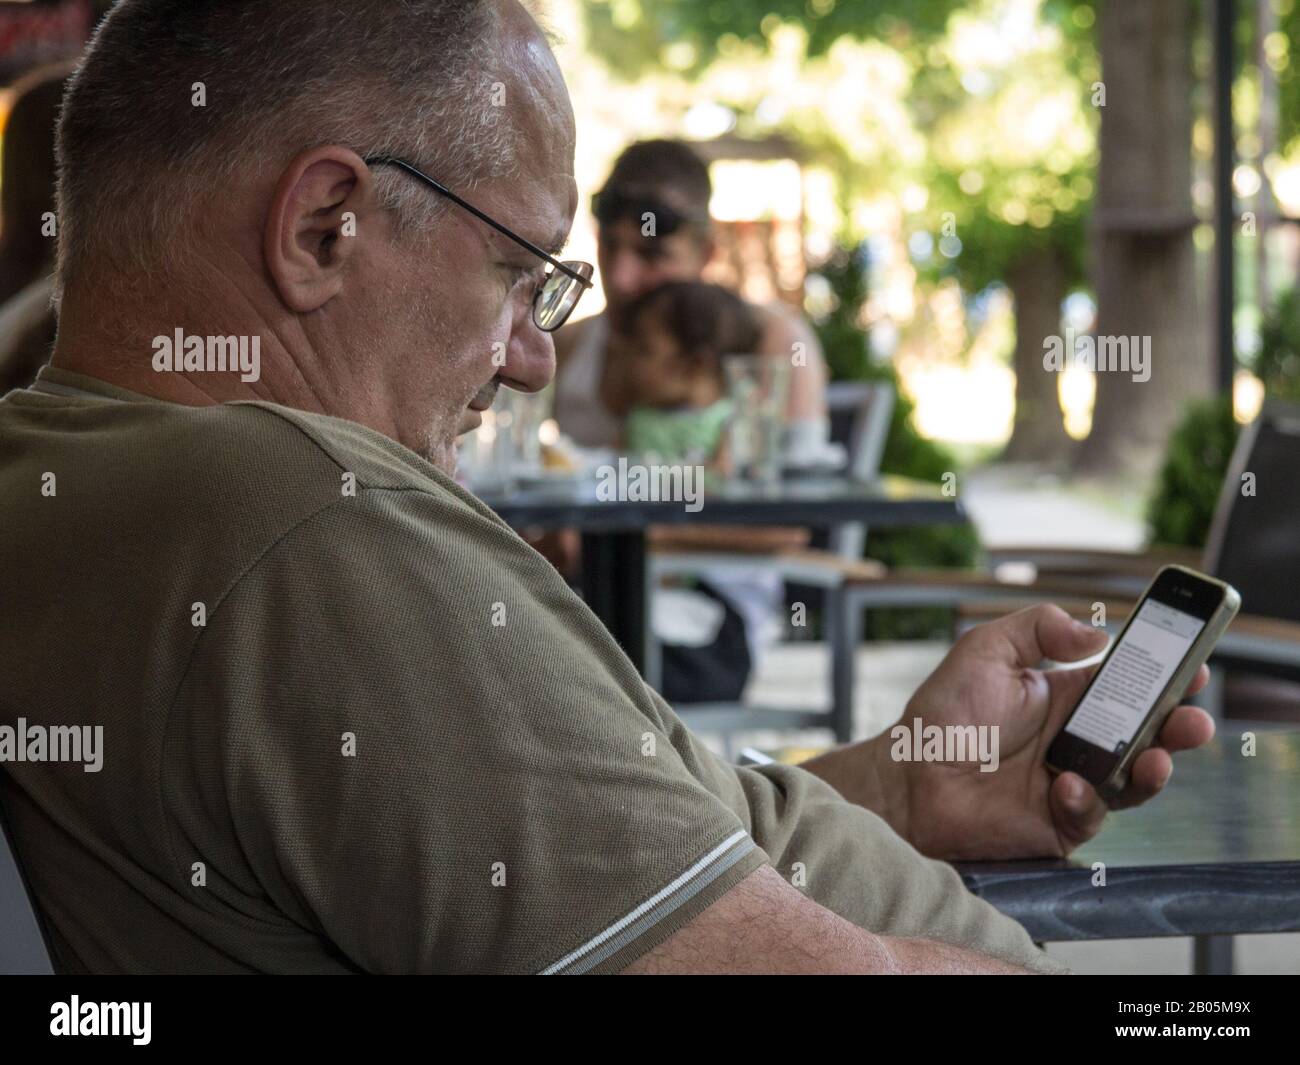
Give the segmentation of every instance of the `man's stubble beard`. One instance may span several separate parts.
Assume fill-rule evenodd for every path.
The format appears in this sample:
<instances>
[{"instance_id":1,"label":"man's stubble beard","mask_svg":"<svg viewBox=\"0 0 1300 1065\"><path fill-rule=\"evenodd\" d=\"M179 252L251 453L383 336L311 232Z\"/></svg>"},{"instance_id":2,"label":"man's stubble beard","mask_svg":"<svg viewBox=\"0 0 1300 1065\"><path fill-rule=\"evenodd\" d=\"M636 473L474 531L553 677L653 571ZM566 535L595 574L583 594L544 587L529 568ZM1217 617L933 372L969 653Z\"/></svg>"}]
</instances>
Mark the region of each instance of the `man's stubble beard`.
<instances>
[{"instance_id":1,"label":"man's stubble beard","mask_svg":"<svg viewBox=\"0 0 1300 1065\"><path fill-rule=\"evenodd\" d=\"M455 478L458 470L458 452L454 435L450 444L446 443L439 433L431 427L417 453L428 462L450 477Z\"/></svg>"},{"instance_id":2,"label":"man's stubble beard","mask_svg":"<svg viewBox=\"0 0 1300 1065\"><path fill-rule=\"evenodd\" d=\"M442 395L433 397L438 406L423 416L416 432L416 439L408 445L421 457L449 476L455 477L457 469L457 452L458 432L464 408L450 409L456 400L452 397Z\"/></svg>"},{"instance_id":3,"label":"man's stubble beard","mask_svg":"<svg viewBox=\"0 0 1300 1065\"><path fill-rule=\"evenodd\" d=\"M455 477L457 469L457 433L463 413L463 407L455 407L456 397L438 389L439 380L449 385L468 368L467 344L454 325L454 316L450 309L442 311L430 290L428 280L409 277L398 292L398 299L409 307L417 325L412 335L429 339L412 341L412 348L398 357L406 359L431 359L442 372L434 371L429 396L410 395L410 403L419 407L403 411L399 424L411 427L399 442L447 475Z\"/></svg>"}]
</instances>

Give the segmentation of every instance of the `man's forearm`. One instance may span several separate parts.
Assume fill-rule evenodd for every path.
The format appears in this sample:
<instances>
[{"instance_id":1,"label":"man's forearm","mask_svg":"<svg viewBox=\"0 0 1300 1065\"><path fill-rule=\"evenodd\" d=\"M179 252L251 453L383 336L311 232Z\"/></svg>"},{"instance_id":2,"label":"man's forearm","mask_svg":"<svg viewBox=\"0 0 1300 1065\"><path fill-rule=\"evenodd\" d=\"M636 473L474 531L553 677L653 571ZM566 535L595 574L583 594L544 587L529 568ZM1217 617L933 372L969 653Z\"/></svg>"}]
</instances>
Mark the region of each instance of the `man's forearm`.
<instances>
[{"instance_id":1,"label":"man's forearm","mask_svg":"<svg viewBox=\"0 0 1300 1065\"><path fill-rule=\"evenodd\" d=\"M905 780L897 764L890 758L887 737L883 734L876 738L841 746L800 764L801 768L815 775L833 787L846 799L871 811L884 820L904 839L909 839L908 799Z\"/></svg>"},{"instance_id":2,"label":"man's forearm","mask_svg":"<svg viewBox=\"0 0 1300 1065\"><path fill-rule=\"evenodd\" d=\"M881 763L875 745L865 744L843 749L849 757L818 759L830 781L799 767L778 764L748 768L724 767L740 787L732 802L746 806L745 826L779 872L820 905L862 929L899 939L961 944L982 955L1007 960L1031 970L1061 971L1038 950L1020 925L969 893L951 865L925 858L911 846L895 780L901 775L885 749ZM876 812L878 808L895 817L892 823ZM954 955L954 964L964 964L960 955Z\"/></svg>"},{"instance_id":3,"label":"man's forearm","mask_svg":"<svg viewBox=\"0 0 1300 1065\"><path fill-rule=\"evenodd\" d=\"M922 939L901 939L890 937L878 937L897 965L896 972L903 975L1037 975L1028 969L986 955L948 944Z\"/></svg>"},{"instance_id":4,"label":"man's forearm","mask_svg":"<svg viewBox=\"0 0 1300 1065\"><path fill-rule=\"evenodd\" d=\"M795 890L770 866L761 867L690 922L623 971L628 974L1029 974L1027 970L975 951L931 940L878 935L859 927Z\"/></svg>"}]
</instances>

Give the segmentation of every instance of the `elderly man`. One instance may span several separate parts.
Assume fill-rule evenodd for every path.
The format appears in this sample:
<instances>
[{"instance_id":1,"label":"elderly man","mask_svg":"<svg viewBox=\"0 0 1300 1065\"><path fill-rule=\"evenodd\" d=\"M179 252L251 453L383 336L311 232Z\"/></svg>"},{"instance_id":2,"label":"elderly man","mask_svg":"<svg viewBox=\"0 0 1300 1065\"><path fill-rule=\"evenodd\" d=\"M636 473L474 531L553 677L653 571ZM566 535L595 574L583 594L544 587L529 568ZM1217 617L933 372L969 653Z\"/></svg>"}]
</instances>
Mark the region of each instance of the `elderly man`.
<instances>
[{"instance_id":1,"label":"elderly man","mask_svg":"<svg viewBox=\"0 0 1300 1065\"><path fill-rule=\"evenodd\" d=\"M718 761L690 735L546 562L452 479L455 435L475 426L499 386L535 392L553 373L551 338L584 284L586 267L552 263L575 213L572 118L561 76L536 24L514 0L387 2L123 0L102 25L66 99L60 130L60 331L51 369L0 403L2 725L103 729L99 766L32 756L3 765L3 800L60 968L68 971L997 972L1056 969L1015 924L968 894L942 858L1064 853L1097 831L1105 806L1078 776L1048 777L1042 750L1082 688L1081 671L1036 672L1040 659L1075 660L1098 649L1102 637L1048 607L1021 613L967 635L911 702L908 719L1001 726L1000 768L894 762L879 742L843 748L804 768L735 769ZM1202 743L1212 727L1200 711L1182 707L1138 766L1125 803L1154 795L1172 770L1168 750Z\"/></svg>"}]
</instances>

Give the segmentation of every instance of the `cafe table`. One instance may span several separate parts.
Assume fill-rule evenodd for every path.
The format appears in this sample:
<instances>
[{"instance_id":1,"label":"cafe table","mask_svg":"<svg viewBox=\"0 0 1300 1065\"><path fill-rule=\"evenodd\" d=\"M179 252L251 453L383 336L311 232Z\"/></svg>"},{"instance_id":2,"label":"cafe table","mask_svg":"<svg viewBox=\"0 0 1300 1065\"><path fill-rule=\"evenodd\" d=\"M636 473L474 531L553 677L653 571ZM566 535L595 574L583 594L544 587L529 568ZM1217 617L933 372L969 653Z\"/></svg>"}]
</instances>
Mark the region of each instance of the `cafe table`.
<instances>
[{"instance_id":1,"label":"cafe table","mask_svg":"<svg viewBox=\"0 0 1300 1065\"><path fill-rule=\"evenodd\" d=\"M1232 973L1233 935L1300 932L1300 731L1265 731L1269 726L1229 720L1219 723L1219 734L1207 747L1176 755L1174 776L1161 794L1140 807L1111 814L1097 837L1065 860L958 864L967 888L1025 926L1035 941L1046 942L1178 936L1194 936L1193 960L1195 973ZM1253 755L1249 752L1248 733L1254 737ZM1300 970L1300 944L1295 965Z\"/></svg>"},{"instance_id":2,"label":"cafe table","mask_svg":"<svg viewBox=\"0 0 1300 1065\"><path fill-rule=\"evenodd\" d=\"M958 499L943 494L937 485L887 475L865 482L843 477L793 476L768 485L707 477L698 507L679 501L600 498L597 481L568 478L499 490L476 489L476 495L515 529L577 529L582 537L580 588L584 599L643 673L651 650L647 643L648 581L646 531L649 525L799 526L815 530L858 521L874 528L962 523L968 520Z\"/></svg>"}]
</instances>

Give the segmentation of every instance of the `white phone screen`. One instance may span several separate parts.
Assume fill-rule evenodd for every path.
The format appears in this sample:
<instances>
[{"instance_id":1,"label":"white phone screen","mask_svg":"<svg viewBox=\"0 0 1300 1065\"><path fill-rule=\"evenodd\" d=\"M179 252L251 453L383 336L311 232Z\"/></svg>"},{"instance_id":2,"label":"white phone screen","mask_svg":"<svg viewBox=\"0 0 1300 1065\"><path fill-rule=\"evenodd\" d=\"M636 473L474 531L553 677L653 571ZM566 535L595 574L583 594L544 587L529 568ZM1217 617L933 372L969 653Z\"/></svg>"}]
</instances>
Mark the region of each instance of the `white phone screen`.
<instances>
[{"instance_id":1,"label":"white phone screen","mask_svg":"<svg viewBox=\"0 0 1300 1065\"><path fill-rule=\"evenodd\" d=\"M1065 727L1065 731L1106 750L1121 754L1132 741L1156 700L1206 624L1204 620L1147 597L1094 680Z\"/></svg>"}]
</instances>

